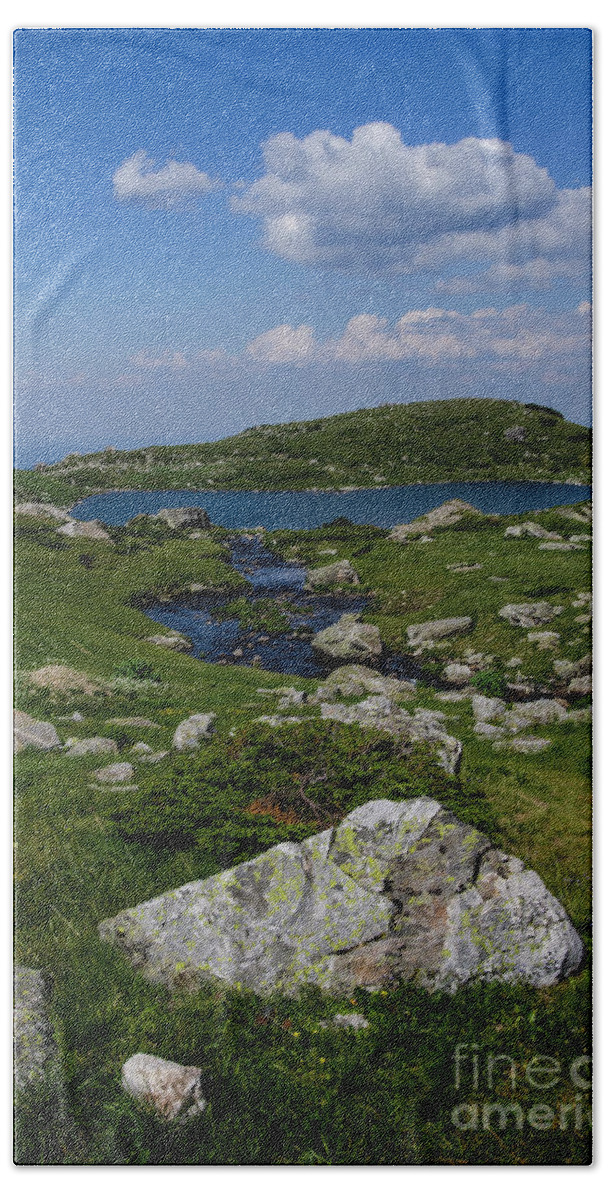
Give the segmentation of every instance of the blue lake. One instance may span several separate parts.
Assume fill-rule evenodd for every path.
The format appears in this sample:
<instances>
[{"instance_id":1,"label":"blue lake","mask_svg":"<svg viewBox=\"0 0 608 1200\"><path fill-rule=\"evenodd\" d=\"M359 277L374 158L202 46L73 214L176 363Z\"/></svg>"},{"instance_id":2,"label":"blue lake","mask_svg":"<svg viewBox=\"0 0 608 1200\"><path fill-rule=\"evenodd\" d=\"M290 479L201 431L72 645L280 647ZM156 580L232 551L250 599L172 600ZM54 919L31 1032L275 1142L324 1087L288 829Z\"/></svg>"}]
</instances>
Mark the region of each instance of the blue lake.
<instances>
[{"instance_id":1,"label":"blue lake","mask_svg":"<svg viewBox=\"0 0 608 1200\"><path fill-rule=\"evenodd\" d=\"M76 504L72 511L74 516L83 520L96 518L112 525L121 525L139 513L154 514L164 507L199 506L205 509L214 523L233 529L262 526L269 530L286 528L295 530L314 528L340 517L346 517L355 523L368 523L387 528L396 524L409 521L452 498L463 499L485 513L512 514L585 500L591 496L591 488L567 484L482 482L474 483L420 484L342 492L306 492L194 491L190 490L113 492L92 496Z\"/></svg>"}]
</instances>

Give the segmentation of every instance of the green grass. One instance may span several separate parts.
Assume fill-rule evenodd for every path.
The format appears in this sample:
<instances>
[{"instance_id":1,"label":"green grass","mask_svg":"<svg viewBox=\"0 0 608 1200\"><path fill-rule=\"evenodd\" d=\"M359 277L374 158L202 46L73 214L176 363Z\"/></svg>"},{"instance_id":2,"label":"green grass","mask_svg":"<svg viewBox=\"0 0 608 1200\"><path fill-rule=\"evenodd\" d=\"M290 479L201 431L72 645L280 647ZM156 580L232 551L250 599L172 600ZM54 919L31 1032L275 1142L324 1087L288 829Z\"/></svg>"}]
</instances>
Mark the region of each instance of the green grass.
<instances>
[{"instance_id":1,"label":"green grass","mask_svg":"<svg viewBox=\"0 0 608 1200\"><path fill-rule=\"evenodd\" d=\"M481 984L451 997L427 995L412 986L353 998L371 1026L360 1034L319 1025L348 1005L311 992L298 999L263 1001L244 991L171 993L147 983L96 933L99 920L225 865L209 843L162 849L124 838L114 816L118 797L89 789L90 772L109 760L24 751L17 758L16 959L44 970L53 983L53 1008L77 1130L61 1147L41 1134L44 1106L21 1114L20 1161L138 1164L165 1163L385 1164L402 1163L583 1163L589 1160L588 1129L458 1130L450 1117L455 1104L512 1098L503 1085L473 1093L470 1080L456 1090L453 1057L458 1042L477 1042L483 1054L509 1054L517 1064L517 1099L526 1114L533 1103L568 1104L574 1097L568 1069L573 1058L590 1050L588 969L550 990ZM177 593L194 581L230 589L237 583L220 538L196 542L170 537L155 545L142 536L142 548L62 539L46 522L22 522L17 543L17 706L56 723L62 736L114 736L123 755L142 738L155 749L168 749L177 723L192 711L216 711L220 746L233 730L246 742L253 718L276 707L255 689L287 683L312 691L317 681L204 663L141 640L160 629L132 604L133 595ZM405 625L434 615L475 614L471 645L502 655L526 653L525 671L542 672L546 658L495 616L497 607L543 588L567 606L556 622L567 654L585 651L586 634L574 633L572 595L587 588L588 554L540 554L535 546L504 542L500 524L475 531L446 531L427 544L399 547L373 531L350 528L275 535L278 550L297 543L301 558L321 564L320 549L334 546L353 561L384 636L399 646ZM462 796L481 794L498 842L536 869L566 908L589 946L589 728L567 724L550 728L551 748L533 760L494 750L473 736L470 701L444 706L448 730L463 741ZM119 1086L121 1064L138 1050L203 1067L208 1109L191 1127L165 1128L135 1107ZM57 695L31 688L24 673L47 663L64 663L110 685L94 695ZM558 1059L563 1072L549 1098L525 1082L524 1065L540 1053ZM444 565L469 558L496 565L509 584L489 585L485 571L456 577ZM134 661L146 663L159 682L134 680L132 691L111 689L119 666ZM136 769L143 797L174 769L171 758L162 769L141 765ZM132 714L148 717L159 727L139 729L105 723ZM422 685L407 706L439 707L434 689ZM85 719L76 726L69 717L76 708Z\"/></svg>"},{"instance_id":2,"label":"green grass","mask_svg":"<svg viewBox=\"0 0 608 1200\"><path fill-rule=\"evenodd\" d=\"M155 446L133 451L114 450L84 455L71 454L60 463L34 471L16 472L17 496L69 504L86 495L111 488L168 489L327 489L451 481L543 480L589 482L590 472L590 430L565 420L560 413L549 408L501 400L469 398L382 406L304 422L259 426L214 443L173 446ZM504 433L516 426L524 430L524 441L511 441Z\"/></svg>"}]
</instances>

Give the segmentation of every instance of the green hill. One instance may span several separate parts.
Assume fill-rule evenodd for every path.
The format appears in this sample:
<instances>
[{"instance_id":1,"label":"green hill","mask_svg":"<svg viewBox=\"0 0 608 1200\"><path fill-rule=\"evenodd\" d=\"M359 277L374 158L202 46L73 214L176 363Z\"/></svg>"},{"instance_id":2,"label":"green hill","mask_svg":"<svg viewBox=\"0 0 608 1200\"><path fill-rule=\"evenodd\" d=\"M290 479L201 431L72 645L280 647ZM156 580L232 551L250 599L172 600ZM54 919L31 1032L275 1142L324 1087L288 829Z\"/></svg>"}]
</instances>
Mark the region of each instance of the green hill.
<instances>
[{"instance_id":1,"label":"green hill","mask_svg":"<svg viewBox=\"0 0 608 1200\"><path fill-rule=\"evenodd\" d=\"M117 488L158 489L162 488L298 490L367 487L423 482L506 481L525 480L588 483L590 475L590 430L568 421L558 411L538 405L488 399L453 399L381 406L307 421L254 427L217 442L122 451L110 448L95 454L71 454L57 464L16 472L19 497L69 502L96 491Z\"/></svg>"}]
</instances>

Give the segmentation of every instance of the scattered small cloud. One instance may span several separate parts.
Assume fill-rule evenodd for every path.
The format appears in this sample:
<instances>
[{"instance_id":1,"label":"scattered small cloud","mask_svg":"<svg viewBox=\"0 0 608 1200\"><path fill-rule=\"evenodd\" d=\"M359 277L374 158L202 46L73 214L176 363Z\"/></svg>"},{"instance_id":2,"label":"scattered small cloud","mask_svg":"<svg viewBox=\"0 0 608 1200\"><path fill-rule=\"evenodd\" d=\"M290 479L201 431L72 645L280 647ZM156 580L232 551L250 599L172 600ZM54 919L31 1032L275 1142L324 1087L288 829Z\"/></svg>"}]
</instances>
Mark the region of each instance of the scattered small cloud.
<instances>
[{"instance_id":1,"label":"scattered small cloud","mask_svg":"<svg viewBox=\"0 0 608 1200\"><path fill-rule=\"evenodd\" d=\"M287 324L283 324L260 335L247 345L245 352L248 357L258 363L265 364L304 365L315 358L316 344L312 327L307 325L302 325L296 328Z\"/></svg>"},{"instance_id":2,"label":"scattered small cloud","mask_svg":"<svg viewBox=\"0 0 608 1200\"><path fill-rule=\"evenodd\" d=\"M141 369L147 370L166 369L174 369L181 370L185 368L189 365L187 360L181 351L175 351L167 350L160 352L150 351L143 349L132 356L130 360L133 365Z\"/></svg>"},{"instance_id":3,"label":"scattered small cloud","mask_svg":"<svg viewBox=\"0 0 608 1200\"><path fill-rule=\"evenodd\" d=\"M164 166L156 169L154 160L143 150L138 150L118 167L113 176L114 194L117 201L141 205L148 208L169 210L183 207L190 202L198 199L221 186L218 181L214 181L206 172L198 170L192 163L168 160Z\"/></svg>"}]
</instances>

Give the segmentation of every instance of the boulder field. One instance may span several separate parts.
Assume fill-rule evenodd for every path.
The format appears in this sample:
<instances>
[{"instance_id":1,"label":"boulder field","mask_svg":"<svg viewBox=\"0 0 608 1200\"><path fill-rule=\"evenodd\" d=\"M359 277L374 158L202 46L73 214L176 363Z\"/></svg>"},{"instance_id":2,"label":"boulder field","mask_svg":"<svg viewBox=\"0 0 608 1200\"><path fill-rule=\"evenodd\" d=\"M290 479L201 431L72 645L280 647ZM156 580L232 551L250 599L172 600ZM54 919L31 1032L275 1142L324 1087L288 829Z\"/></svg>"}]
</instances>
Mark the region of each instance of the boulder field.
<instances>
[{"instance_id":1,"label":"boulder field","mask_svg":"<svg viewBox=\"0 0 608 1200\"><path fill-rule=\"evenodd\" d=\"M195 990L206 982L246 986L262 997L279 991L292 996L311 983L335 996L348 995L358 986L374 991L409 979L429 991L454 992L467 983L493 980L547 987L579 968L583 954L582 943L560 903L551 895L538 875L519 860L496 849L484 834L460 821L430 797L401 802L374 800L354 810L340 824L298 843L287 842L215 876L188 884L100 922L99 936L125 953L132 966L153 982Z\"/></svg>"}]
</instances>

